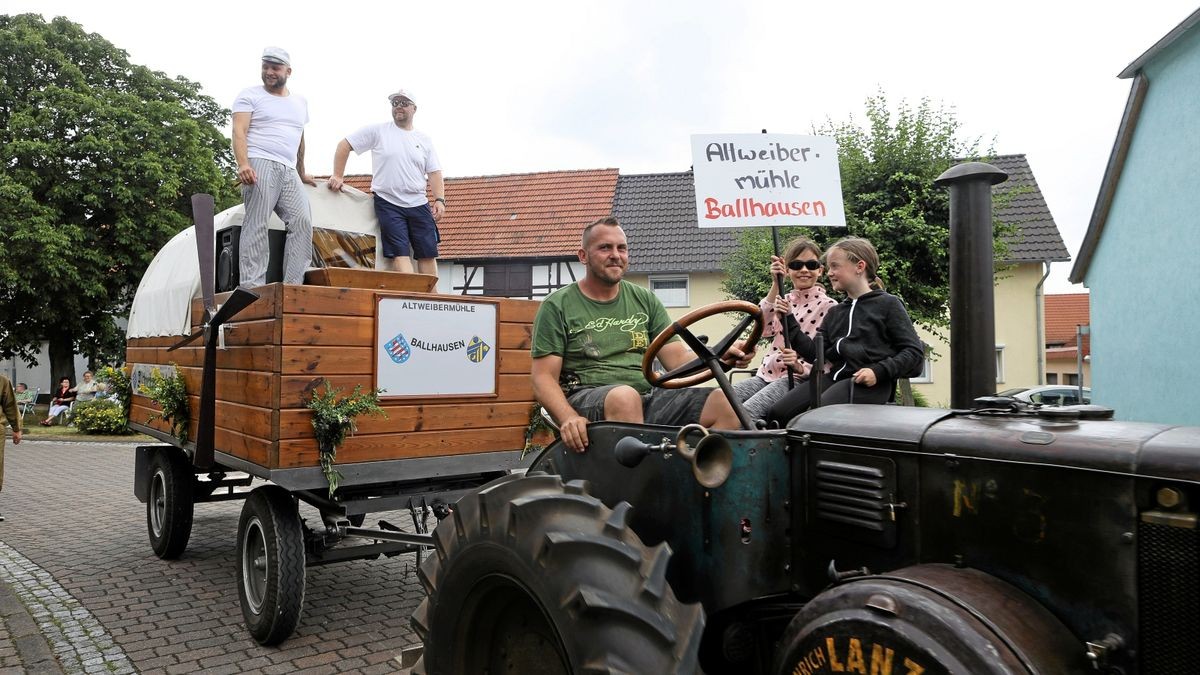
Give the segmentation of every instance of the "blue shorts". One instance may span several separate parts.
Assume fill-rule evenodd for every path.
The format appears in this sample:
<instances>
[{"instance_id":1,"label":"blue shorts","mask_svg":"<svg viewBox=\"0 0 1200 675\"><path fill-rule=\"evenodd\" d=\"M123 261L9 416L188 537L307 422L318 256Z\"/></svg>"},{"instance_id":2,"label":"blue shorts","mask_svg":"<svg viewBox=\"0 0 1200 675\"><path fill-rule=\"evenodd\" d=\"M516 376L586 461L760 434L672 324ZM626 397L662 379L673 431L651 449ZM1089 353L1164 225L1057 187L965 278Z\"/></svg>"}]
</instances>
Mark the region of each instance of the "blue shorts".
<instances>
[{"instance_id":1,"label":"blue shorts","mask_svg":"<svg viewBox=\"0 0 1200 675\"><path fill-rule=\"evenodd\" d=\"M380 226L382 256L389 258L413 256L417 259L432 259L437 257L440 235L429 204L413 207L404 207L395 205L376 195L374 199L375 212Z\"/></svg>"}]
</instances>

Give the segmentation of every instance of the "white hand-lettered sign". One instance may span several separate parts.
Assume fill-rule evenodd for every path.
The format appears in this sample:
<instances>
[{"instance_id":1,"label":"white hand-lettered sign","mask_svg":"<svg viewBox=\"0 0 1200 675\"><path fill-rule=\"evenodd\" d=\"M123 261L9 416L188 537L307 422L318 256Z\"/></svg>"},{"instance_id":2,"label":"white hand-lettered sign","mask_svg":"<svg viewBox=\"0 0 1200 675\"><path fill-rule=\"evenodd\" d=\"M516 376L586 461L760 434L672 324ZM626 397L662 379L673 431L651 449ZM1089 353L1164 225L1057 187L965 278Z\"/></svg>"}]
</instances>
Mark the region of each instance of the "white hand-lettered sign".
<instances>
[{"instance_id":1,"label":"white hand-lettered sign","mask_svg":"<svg viewBox=\"0 0 1200 675\"><path fill-rule=\"evenodd\" d=\"M772 134L692 135L693 167L698 222L700 227L807 226L845 226L845 219L836 142L830 137Z\"/></svg>"}]
</instances>

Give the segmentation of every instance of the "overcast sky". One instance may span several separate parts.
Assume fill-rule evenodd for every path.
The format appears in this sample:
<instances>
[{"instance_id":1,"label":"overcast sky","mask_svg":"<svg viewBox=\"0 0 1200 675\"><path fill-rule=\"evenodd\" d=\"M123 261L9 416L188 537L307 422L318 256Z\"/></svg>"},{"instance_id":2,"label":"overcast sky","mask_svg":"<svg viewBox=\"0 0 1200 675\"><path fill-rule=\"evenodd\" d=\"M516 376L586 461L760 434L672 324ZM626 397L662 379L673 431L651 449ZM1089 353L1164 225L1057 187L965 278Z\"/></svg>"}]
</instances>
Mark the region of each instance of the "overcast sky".
<instances>
[{"instance_id":1,"label":"overcast sky","mask_svg":"<svg viewBox=\"0 0 1200 675\"><path fill-rule=\"evenodd\" d=\"M127 51L133 62L199 82L206 93L228 108L239 89L259 83L259 56L267 44L290 50L294 72L288 86L310 100L306 164L312 173L329 173L336 142L361 125L390 119L386 94L401 87L413 90L419 107L415 124L433 137L448 176L614 167L627 174L685 170L691 165L689 136L694 133L808 133L825 119L861 118L865 98L882 88L889 98L917 104L923 96L954 110L970 137L979 137L999 153L1025 153L1072 256L1082 241L1131 82L1115 75L1197 8L1192 0L1068 2L1012 0L993 2L682 2L639 1L299 3L210 0L199 3L0 0L0 12L65 16ZM1056 263L1047 286L1049 292L1081 292L1066 281L1071 263ZM351 158L348 173L369 173L369 155Z\"/></svg>"}]
</instances>

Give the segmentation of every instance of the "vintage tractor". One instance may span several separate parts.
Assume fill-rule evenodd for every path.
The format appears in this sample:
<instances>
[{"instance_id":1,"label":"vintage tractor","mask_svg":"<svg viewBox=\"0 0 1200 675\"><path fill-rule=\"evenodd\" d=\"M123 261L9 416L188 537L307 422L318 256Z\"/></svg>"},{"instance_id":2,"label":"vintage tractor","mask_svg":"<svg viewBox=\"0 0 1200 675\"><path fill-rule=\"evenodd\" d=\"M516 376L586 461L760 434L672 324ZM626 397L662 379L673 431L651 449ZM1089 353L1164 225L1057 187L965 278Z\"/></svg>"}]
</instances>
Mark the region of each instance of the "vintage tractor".
<instances>
[{"instance_id":1,"label":"vintage tractor","mask_svg":"<svg viewBox=\"0 0 1200 675\"><path fill-rule=\"evenodd\" d=\"M971 673L1192 673L1200 671L1200 529L1200 428L1113 421L1111 411L1093 406L1048 409L983 395L994 389L989 330L963 331L955 324L951 351L956 371L955 409L841 405L814 408L782 429L714 430L606 423L590 425L588 451L576 454L557 442L534 461L527 475L506 475L463 497L432 533L436 549L419 571L428 595L411 619L425 646L414 672L434 674L521 673L760 673L769 675ZM985 164L952 168L942 179L951 189L951 249L971 251L984 262L952 258L952 304L965 301L991 316L990 186L1004 176ZM704 310L672 327L698 352L696 362L652 381L667 387L704 369L728 389L715 355L686 329ZM963 370L977 389L959 390Z\"/></svg>"}]
</instances>

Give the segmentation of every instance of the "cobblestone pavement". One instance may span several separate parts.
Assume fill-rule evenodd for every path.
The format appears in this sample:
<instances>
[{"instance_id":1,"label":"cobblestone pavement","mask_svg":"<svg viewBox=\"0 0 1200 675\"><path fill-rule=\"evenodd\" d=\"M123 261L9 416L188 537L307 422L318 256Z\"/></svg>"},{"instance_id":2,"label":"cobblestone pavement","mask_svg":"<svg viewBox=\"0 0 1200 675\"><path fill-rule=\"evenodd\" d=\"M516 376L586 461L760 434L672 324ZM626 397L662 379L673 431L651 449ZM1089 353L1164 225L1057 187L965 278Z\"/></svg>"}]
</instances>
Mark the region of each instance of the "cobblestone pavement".
<instances>
[{"instance_id":1,"label":"cobblestone pavement","mask_svg":"<svg viewBox=\"0 0 1200 675\"><path fill-rule=\"evenodd\" d=\"M352 561L308 569L303 615L296 633L279 647L259 647L244 629L236 588L235 541L241 501L197 504L190 543L182 559L166 562L155 557L147 540L144 505L133 496L134 444L27 441L18 446L5 445L5 482L0 497L0 509L7 521L0 523L0 673L192 673L278 673L397 672L400 649L417 643L408 618L423 597L412 554L371 561ZM371 514L368 524L380 517L397 524L408 524L406 513ZM302 516L319 521L317 512L301 505Z\"/></svg>"}]
</instances>

